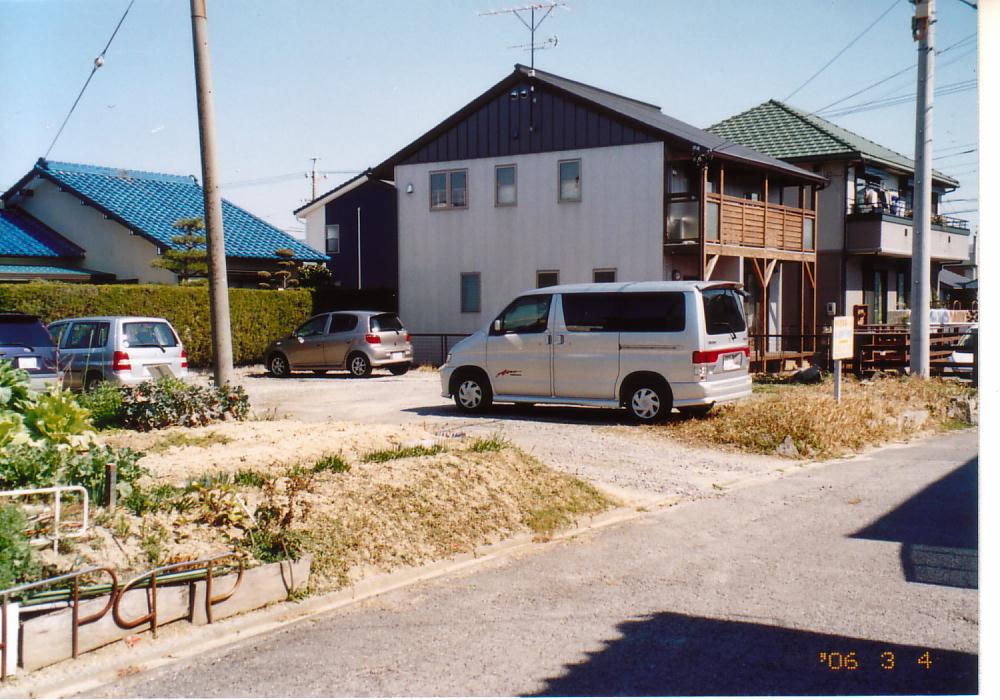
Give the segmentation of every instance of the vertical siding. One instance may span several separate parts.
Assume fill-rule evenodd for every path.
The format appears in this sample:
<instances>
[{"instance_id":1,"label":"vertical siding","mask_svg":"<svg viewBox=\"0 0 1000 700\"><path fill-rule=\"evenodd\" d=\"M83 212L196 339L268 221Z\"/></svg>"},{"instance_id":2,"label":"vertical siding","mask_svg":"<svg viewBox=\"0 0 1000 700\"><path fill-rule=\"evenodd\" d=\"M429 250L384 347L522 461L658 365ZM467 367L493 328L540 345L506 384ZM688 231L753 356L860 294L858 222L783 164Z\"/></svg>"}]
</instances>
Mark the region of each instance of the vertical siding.
<instances>
[{"instance_id":1,"label":"vertical siding","mask_svg":"<svg viewBox=\"0 0 1000 700\"><path fill-rule=\"evenodd\" d=\"M505 92L425 145L400 164L412 164L499 157L573 149L594 148L655 142L654 138L604 114L539 87L532 94L529 83L525 82ZM529 98L520 98L521 89L529 89ZM513 100L510 95L515 89L518 94Z\"/></svg>"}]
</instances>

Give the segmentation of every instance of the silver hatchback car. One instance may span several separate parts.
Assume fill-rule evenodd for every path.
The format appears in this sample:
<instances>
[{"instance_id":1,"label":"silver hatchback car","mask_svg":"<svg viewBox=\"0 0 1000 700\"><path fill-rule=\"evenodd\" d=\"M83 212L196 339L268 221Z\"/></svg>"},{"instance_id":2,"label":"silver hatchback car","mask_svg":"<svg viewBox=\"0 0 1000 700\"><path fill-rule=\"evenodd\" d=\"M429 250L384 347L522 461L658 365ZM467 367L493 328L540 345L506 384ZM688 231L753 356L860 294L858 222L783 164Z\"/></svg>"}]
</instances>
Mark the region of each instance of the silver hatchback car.
<instances>
[{"instance_id":1,"label":"silver hatchback car","mask_svg":"<svg viewBox=\"0 0 1000 700\"><path fill-rule=\"evenodd\" d=\"M410 335L394 313L374 311L337 311L317 315L302 324L294 333L271 344L265 356L266 367L272 376L283 377L294 371L305 370L321 374L332 369L347 369L354 377L368 377L374 368L385 367L394 375L404 375L410 367L413 357Z\"/></svg>"},{"instance_id":2,"label":"silver hatchback car","mask_svg":"<svg viewBox=\"0 0 1000 700\"><path fill-rule=\"evenodd\" d=\"M48 328L58 345L65 384L74 389L90 389L102 382L130 385L162 377L184 378L188 373L188 362L185 348L172 325L165 318L124 316L103 316L59 320L50 324Z\"/></svg>"}]
</instances>

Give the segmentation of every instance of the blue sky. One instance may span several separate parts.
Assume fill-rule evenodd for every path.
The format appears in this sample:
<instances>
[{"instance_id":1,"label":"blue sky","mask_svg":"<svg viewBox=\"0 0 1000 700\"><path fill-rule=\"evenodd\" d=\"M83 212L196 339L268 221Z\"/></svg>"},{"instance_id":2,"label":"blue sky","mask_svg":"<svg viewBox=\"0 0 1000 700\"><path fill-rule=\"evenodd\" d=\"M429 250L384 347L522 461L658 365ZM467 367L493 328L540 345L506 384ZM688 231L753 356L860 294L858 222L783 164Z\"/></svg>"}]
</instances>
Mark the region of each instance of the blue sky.
<instances>
[{"instance_id":1,"label":"blue sky","mask_svg":"<svg viewBox=\"0 0 1000 700\"><path fill-rule=\"evenodd\" d=\"M320 170L352 171L378 163L505 76L527 53L507 47L528 42L527 33L513 16L481 17L479 12L507 6L504 0L208 0L219 156L224 196L288 231L302 232L291 212L310 197L310 157L320 157ZM569 0L570 10L557 10L541 28L538 39L559 35L558 48L537 53L536 67L661 105L664 112L702 128L770 98L783 99L892 5L890 12L835 63L788 102L798 108L816 110L917 61L910 30L911 3L892 0L620 0ZM188 0L137 0L50 159L186 174L200 174ZM0 0L0 60L6 68L0 112L0 188L7 189L44 153L125 7L128 0ZM977 141L977 90L937 98L935 119L936 167L964 183L944 209L977 222L978 162ZM913 102L834 118L837 123L905 154L913 153ZM958 0L938 0L937 46L943 48L976 33L976 12ZM938 58L938 87L976 79L976 44L973 40ZM914 92L916 71L912 70L842 105ZM334 171L318 187L323 192L351 175Z\"/></svg>"}]
</instances>

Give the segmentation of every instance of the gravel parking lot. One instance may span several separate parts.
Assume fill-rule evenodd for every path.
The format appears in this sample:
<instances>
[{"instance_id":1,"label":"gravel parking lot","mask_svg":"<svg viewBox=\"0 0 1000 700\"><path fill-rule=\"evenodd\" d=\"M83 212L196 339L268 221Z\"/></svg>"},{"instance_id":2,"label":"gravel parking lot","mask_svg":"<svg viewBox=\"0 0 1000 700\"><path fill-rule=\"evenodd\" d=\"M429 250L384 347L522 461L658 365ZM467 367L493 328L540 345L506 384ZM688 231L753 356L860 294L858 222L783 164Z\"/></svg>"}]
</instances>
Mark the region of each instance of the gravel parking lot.
<instances>
[{"instance_id":1,"label":"gravel parking lot","mask_svg":"<svg viewBox=\"0 0 1000 700\"><path fill-rule=\"evenodd\" d=\"M260 366L238 370L257 417L270 416L313 422L341 420L363 423L418 424L436 434L502 435L551 466L586 479L624 498L638 500L679 498L685 500L716 495L736 485L769 478L803 468L801 463L774 457L737 454L679 444L640 426L626 424L624 412L573 407L539 406L528 408L500 405L487 415L471 417L459 413L451 401L441 397L437 371L418 370L397 378L381 371L366 379L354 379L345 373L299 374L281 380L268 376Z\"/></svg>"}]
</instances>

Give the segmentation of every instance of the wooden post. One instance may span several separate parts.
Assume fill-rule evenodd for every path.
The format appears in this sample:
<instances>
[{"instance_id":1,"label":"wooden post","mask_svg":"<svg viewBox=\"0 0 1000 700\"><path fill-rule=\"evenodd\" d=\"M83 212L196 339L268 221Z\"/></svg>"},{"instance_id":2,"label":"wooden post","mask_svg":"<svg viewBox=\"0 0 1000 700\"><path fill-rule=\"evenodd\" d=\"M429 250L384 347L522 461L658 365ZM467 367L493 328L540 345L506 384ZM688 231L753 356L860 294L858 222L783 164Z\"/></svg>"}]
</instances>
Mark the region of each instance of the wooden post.
<instances>
[{"instance_id":1,"label":"wooden post","mask_svg":"<svg viewBox=\"0 0 1000 700\"><path fill-rule=\"evenodd\" d=\"M117 471L115 463L108 463L105 467L104 505L110 511L114 511L116 507L117 495Z\"/></svg>"},{"instance_id":2,"label":"wooden post","mask_svg":"<svg viewBox=\"0 0 1000 700\"><path fill-rule=\"evenodd\" d=\"M706 272L706 214L707 208L706 204L707 186L707 165L703 165L700 169L701 176L699 186L700 191L699 234L699 278L703 280L707 279Z\"/></svg>"},{"instance_id":3,"label":"wooden post","mask_svg":"<svg viewBox=\"0 0 1000 700\"><path fill-rule=\"evenodd\" d=\"M763 233L764 247L768 248L768 228L767 224L768 218L769 195L768 186L768 178L765 173L764 180L764 200L763 223Z\"/></svg>"}]
</instances>

